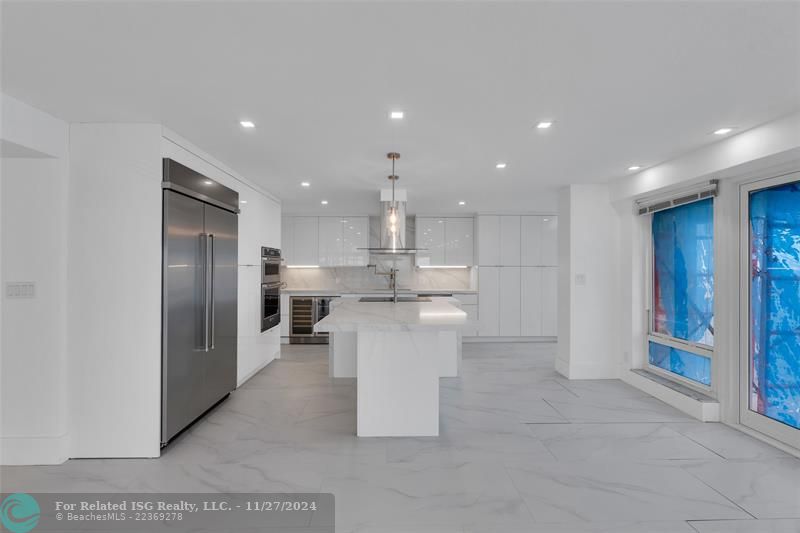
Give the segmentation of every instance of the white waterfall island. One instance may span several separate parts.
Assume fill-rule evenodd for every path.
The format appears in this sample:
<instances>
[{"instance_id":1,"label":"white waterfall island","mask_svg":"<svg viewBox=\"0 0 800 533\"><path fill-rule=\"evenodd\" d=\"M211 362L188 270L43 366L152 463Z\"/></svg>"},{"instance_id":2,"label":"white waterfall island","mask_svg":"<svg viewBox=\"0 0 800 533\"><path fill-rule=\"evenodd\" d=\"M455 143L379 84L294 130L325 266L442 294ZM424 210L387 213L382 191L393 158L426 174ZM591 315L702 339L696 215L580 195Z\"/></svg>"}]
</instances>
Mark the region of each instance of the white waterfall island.
<instances>
[{"instance_id":1,"label":"white waterfall island","mask_svg":"<svg viewBox=\"0 0 800 533\"><path fill-rule=\"evenodd\" d=\"M369 302L349 301L338 304L330 314L315 325L315 331L328 331L335 337L336 333L355 334L357 393L357 436L439 436L439 388L441 339L444 333L457 332L469 323L465 312L443 299L435 299L427 302Z\"/></svg>"}]
</instances>

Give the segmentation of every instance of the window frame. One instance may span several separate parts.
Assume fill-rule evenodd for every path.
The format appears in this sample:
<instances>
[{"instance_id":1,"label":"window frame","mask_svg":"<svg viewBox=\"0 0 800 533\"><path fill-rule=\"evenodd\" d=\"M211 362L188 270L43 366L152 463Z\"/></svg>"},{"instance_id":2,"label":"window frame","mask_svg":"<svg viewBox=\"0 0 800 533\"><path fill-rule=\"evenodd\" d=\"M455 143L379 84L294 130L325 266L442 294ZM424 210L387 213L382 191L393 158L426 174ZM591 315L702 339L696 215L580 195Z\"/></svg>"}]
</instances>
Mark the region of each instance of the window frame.
<instances>
[{"instance_id":1,"label":"window frame","mask_svg":"<svg viewBox=\"0 0 800 533\"><path fill-rule=\"evenodd\" d=\"M740 223L739 228L739 256L738 260L739 280L739 390L739 402L738 419L741 424L800 450L800 429L795 428L750 409L750 314L751 310L750 291L751 287L750 238L750 193L790 183L800 181L800 173L792 172L769 178L749 181L740 185L739 208Z\"/></svg>"},{"instance_id":2,"label":"window frame","mask_svg":"<svg viewBox=\"0 0 800 533\"><path fill-rule=\"evenodd\" d=\"M648 371L707 395L716 397L717 387L717 376L715 360L715 347L674 337L655 331L654 300L654 261L655 246L652 226L654 212L646 216L647 225L646 254L646 274L645 278L647 327L644 343L644 368ZM664 369L650 363L650 354L649 345L651 341L656 343L674 348L707 358L710 362L710 385L706 385ZM713 239L712 252L714 256L714 288L716 292L717 249L716 198L711 196L712 205ZM714 316L716 317L717 300L715 296L714 301ZM661 211L666 211L682 206L675 206ZM709 198L703 198L696 201L703 201ZM715 330L715 346L717 337Z\"/></svg>"}]
</instances>

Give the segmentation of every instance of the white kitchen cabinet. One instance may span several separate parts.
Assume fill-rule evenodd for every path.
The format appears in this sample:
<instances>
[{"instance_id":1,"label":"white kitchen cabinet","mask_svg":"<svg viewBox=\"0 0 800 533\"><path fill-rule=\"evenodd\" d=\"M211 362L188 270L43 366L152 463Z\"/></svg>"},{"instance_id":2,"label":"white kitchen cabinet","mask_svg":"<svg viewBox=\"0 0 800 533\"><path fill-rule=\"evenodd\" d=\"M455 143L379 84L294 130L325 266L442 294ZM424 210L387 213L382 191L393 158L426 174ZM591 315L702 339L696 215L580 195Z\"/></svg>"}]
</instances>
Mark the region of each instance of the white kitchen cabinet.
<instances>
[{"instance_id":1,"label":"white kitchen cabinet","mask_svg":"<svg viewBox=\"0 0 800 533\"><path fill-rule=\"evenodd\" d=\"M445 264L451 266L472 266L474 263L474 221L472 217L449 217L445 219Z\"/></svg>"},{"instance_id":2,"label":"white kitchen cabinet","mask_svg":"<svg viewBox=\"0 0 800 533\"><path fill-rule=\"evenodd\" d=\"M281 256L284 264L293 264L294 254L294 249L293 245L294 239L294 217L283 217L281 221Z\"/></svg>"},{"instance_id":3,"label":"white kitchen cabinet","mask_svg":"<svg viewBox=\"0 0 800 533\"><path fill-rule=\"evenodd\" d=\"M499 248L500 266L520 266L520 221L521 217L516 215L510 216L504 215L500 217L499 228Z\"/></svg>"},{"instance_id":4,"label":"white kitchen cabinet","mask_svg":"<svg viewBox=\"0 0 800 533\"><path fill-rule=\"evenodd\" d=\"M319 236L318 217L299 216L293 218L293 225L292 256L291 261L286 264L295 265L319 265L319 252L318 248Z\"/></svg>"},{"instance_id":5,"label":"white kitchen cabinet","mask_svg":"<svg viewBox=\"0 0 800 533\"><path fill-rule=\"evenodd\" d=\"M369 244L369 216L323 217L288 216L282 218L282 234L283 258L286 265L317 265L325 267L354 266L365 266L368 262L368 254L365 249Z\"/></svg>"},{"instance_id":6,"label":"white kitchen cabinet","mask_svg":"<svg viewBox=\"0 0 800 533\"><path fill-rule=\"evenodd\" d=\"M418 216L416 219L416 246L425 250L419 254L417 261L417 265L423 266L434 265L445 265L445 218L439 217L422 217Z\"/></svg>"},{"instance_id":7,"label":"white kitchen cabinet","mask_svg":"<svg viewBox=\"0 0 800 533\"><path fill-rule=\"evenodd\" d=\"M527 215L521 217L521 265L526 266L554 266L558 264L557 257L557 216L551 215Z\"/></svg>"},{"instance_id":8,"label":"white kitchen cabinet","mask_svg":"<svg viewBox=\"0 0 800 533\"><path fill-rule=\"evenodd\" d=\"M341 264L345 266L366 266L369 260L367 248L369 244L369 216L342 217L342 233L343 243Z\"/></svg>"},{"instance_id":9,"label":"white kitchen cabinet","mask_svg":"<svg viewBox=\"0 0 800 533\"><path fill-rule=\"evenodd\" d=\"M522 267L521 272L521 336L542 336L543 297L543 287L542 268L538 267Z\"/></svg>"},{"instance_id":10,"label":"white kitchen cabinet","mask_svg":"<svg viewBox=\"0 0 800 533\"><path fill-rule=\"evenodd\" d=\"M553 215L479 215L477 220L479 279L481 336L556 336L557 264L557 217ZM485 266L498 267L496 281L487 274L480 275ZM483 316L484 305L489 309L497 308L497 316ZM488 285L484 285L484 279L489 279Z\"/></svg>"},{"instance_id":11,"label":"white kitchen cabinet","mask_svg":"<svg viewBox=\"0 0 800 533\"><path fill-rule=\"evenodd\" d=\"M521 267L499 267L499 326L498 331L500 336L520 336L521 332L521 320L520 316L521 310Z\"/></svg>"},{"instance_id":12,"label":"white kitchen cabinet","mask_svg":"<svg viewBox=\"0 0 800 533\"><path fill-rule=\"evenodd\" d=\"M500 259L500 244L499 240L500 226L500 217L495 215L482 215L477 217L477 238L478 236L477 248L478 266L498 266L501 264Z\"/></svg>"},{"instance_id":13,"label":"white kitchen cabinet","mask_svg":"<svg viewBox=\"0 0 800 533\"><path fill-rule=\"evenodd\" d=\"M467 315L468 320L474 323L477 323L479 314L478 305L468 304L462 304L461 308ZM463 328L462 333L465 336L475 336L478 332L477 327L478 326L474 325Z\"/></svg>"},{"instance_id":14,"label":"white kitchen cabinet","mask_svg":"<svg viewBox=\"0 0 800 533\"><path fill-rule=\"evenodd\" d=\"M521 216L521 266L541 266L542 231L542 216Z\"/></svg>"},{"instance_id":15,"label":"white kitchen cabinet","mask_svg":"<svg viewBox=\"0 0 800 533\"><path fill-rule=\"evenodd\" d=\"M543 216L541 220L542 227L541 250L541 264L544 266L558 266L558 217L553 215L549 216Z\"/></svg>"},{"instance_id":16,"label":"white kitchen cabinet","mask_svg":"<svg viewBox=\"0 0 800 533\"><path fill-rule=\"evenodd\" d=\"M498 336L499 330L500 296L499 267L483 266L478 269L479 296L478 303L479 327L479 336Z\"/></svg>"},{"instance_id":17,"label":"white kitchen cabinet","mask_svg":"<svg viewBox=\"0 0 800 533\"><path fill-rule=\"evenodd\" d=\"M318 259L317 264L324 267L332 267L341 265L343 244L342 235L342 221L341 217L318 217Z\"/></svg>"},{"instance_id":18,"label":"white kitchen cabinet","mask_svg":"<svg viewBox=\"0 0 800 533\"><path fill-rule=\"evenodd\" d=\"M558 267L541 267L542 277L542 336L558 336L557 328L558 304L557 288L558 276Z\"/></svg>"}]
</instances>

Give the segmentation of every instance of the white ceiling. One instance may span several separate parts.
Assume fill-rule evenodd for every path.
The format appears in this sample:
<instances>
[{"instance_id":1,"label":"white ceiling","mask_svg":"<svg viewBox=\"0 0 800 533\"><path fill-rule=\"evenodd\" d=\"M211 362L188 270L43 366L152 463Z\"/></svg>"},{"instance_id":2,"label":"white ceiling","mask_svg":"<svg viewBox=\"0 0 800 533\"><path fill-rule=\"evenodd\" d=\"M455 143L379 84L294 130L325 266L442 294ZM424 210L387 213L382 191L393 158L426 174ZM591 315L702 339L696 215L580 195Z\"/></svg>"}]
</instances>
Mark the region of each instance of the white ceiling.
<instances>
[{"instance_id":1,"label":"white ceiling","mask_svg":"<svg viewBox=\"0 0 800 533\"><path fill-rule=\"evenodd\" d=\"M409 189L409 213L505 210L553 210L553 190L568 183L605 181L623 175L630 164L652 165L719 139L709 132L731 124L740 131L800 109L800 3L727 2L665 3L412 3L116 2L31 2L2 4L2 78L4 92L69 121L156 121L164 124L283 199L286 212L359 213L376 209L377 190L385 185L389 167L385 152L399 150L400 185ZM387 119L391 109L402 109L407 117L400 123ZM554 127L544 132L533 127L541 119L555 119ZM257 123L254 130L242 130L237 121L247 118ZM497 160L509 163L504 171L494 169ZM313 183L307 191L298 185L302 179Z\"/></svg>"}]
</instances>

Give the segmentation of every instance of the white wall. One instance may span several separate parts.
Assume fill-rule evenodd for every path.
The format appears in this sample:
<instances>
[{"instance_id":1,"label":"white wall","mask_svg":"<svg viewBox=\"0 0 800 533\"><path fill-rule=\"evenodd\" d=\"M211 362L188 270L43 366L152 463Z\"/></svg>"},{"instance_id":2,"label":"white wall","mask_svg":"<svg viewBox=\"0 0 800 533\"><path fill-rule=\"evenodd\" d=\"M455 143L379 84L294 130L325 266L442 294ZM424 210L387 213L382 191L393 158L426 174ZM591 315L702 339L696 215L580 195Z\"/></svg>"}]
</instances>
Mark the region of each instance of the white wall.
<instances>
[{"instance_id":1,"label":"white wall","mask_svg":"<svg viewBox=\"0 0 800 533\"><path fill-rule=\"evenodd\" d=\"M275 327L263 333L260 330L260 250L262 246L281 248L281 205L279 200L173 132L164 129L162 143L162 155L173 159L237 191L240 195L241 211L238 221L239 226L238 313L238 385L242 384L255 373L280 355L280 326Z\"/></svg>"},{"instance_id":2,"label":"white wall","mask_svg":"<svg viewBox=\"0 0 800 533\"><path fill-rule=\"evenodd\" d=\"M559 346L555 369L570 379L597 379L617 377L620 359L614 315L606 310L618 299L617 269L618 255L618 216L610 204L608 187L604 185L572 185L560 190L559 207L559 310L558 332Z\"/></svg>"},{"instance_id":3,"label":"white wall","mask_svg":"<svg viewBox=\"0 0 800 533\"><path fill-rule=\"evenodd\" d=\"M71 129L71 163L69 201L68 320L68 343L70 355L73 427L72 457L154 457L159 455L160 441L161 339L161 218L162 214L161 177L161 127L155 124L72 124Z\"/></svg>"},{"instance_id":4,"label":"white wall","mask_svg":"<svg viewBox=\"0 0 800 533\"><path fill-rule=\"evenodd\" d=\"M0 464L50 464L62 462L69 454L67 383L64 378L67 368L66 332L66 199L68 172L68 124L2 94L2 120L0 130L0 141L13 144L15 153L33 157L3 157L0 161L0 268L2 284L2 319L0 340ZM5 283L10 281L35 282L35 297L31 299L6 299Z\"/></svg>"}]
</instances>

